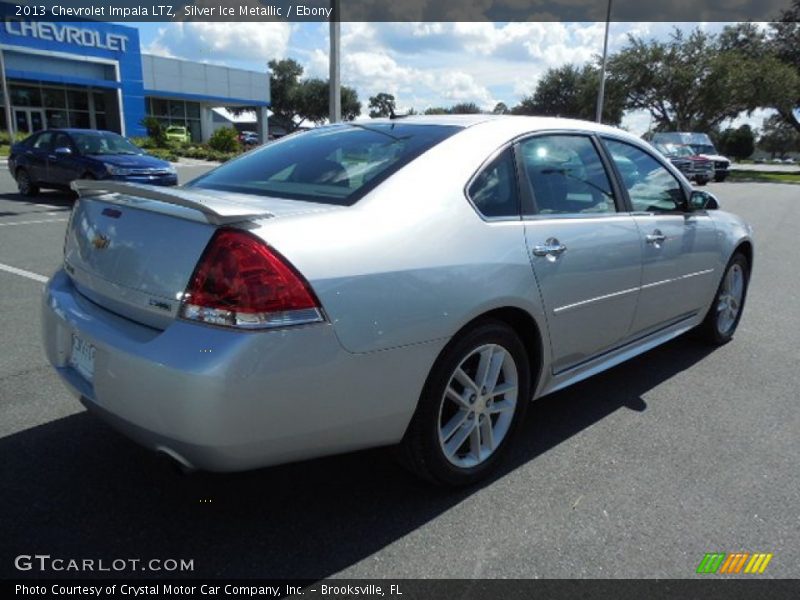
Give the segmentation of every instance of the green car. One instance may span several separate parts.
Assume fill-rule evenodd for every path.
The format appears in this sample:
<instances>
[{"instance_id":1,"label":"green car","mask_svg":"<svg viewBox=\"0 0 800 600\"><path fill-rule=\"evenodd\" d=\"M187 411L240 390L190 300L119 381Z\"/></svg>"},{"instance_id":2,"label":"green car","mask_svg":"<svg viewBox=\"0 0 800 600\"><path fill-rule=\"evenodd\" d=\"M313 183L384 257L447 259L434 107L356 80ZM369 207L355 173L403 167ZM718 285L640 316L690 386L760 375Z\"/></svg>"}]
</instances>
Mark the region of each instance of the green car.
<instances>
[{"instance_id":1,"label":"green car","mask_svg":"<svg viewBox=\"0 0 800 600\"><path fill-rule=\"evenodd\" d=\"M180 126L170 126L166 128L165 134L168 141L187 142L191 142L191 136L186 127Z\"/></svg>"}]
</instances>

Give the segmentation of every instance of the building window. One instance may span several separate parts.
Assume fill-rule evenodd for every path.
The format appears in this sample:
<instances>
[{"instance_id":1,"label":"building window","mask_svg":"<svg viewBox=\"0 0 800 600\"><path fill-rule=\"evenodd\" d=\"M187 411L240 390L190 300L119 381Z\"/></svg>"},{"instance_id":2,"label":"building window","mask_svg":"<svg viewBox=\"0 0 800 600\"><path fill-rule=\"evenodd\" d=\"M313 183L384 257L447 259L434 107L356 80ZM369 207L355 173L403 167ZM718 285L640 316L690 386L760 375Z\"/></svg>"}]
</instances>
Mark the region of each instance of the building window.
<instances>
[{"instance_id":1,"label":"building window","mask_svg":"<svg viewBox=\"0 0 800 600\"><path fill-rule=\"evenodd\" d=\"M91 124L89 112L75 111L69 111L69 126L73 128L91 128Z\"/></svg>"},{"instance_id":2,"label":"building window","mask_svg":"<svg viewBox=\"0 0 800 600\"><path fill-rule=\"evenodd\" d=\"M47 108L56 108L65 109L67 106L65 89L61 88L42 88L43 105Z\"/></svg>"},{"instance_id":3,"label":"building window","mask_svg":"<svg viewBox=\"0 0 800 600\"><path fill-rule=\"evenodd\" d=\"M169 114L168 107L168 103L166 100L162 100L153 98L151 100L151 105L152 115L157 117L168 116Z\"/></svg>"},{"instance_id":4,"label":"building window","mask_svg":"<svg viewBox=\"0 0 800 600\"><path fill-rule=\"evenodd\" d=\"M170 100L151 97L147 97L146 102L146 106L149 116L155 116L164 127L173 126L181 126L186 127L191 137L192 141L198 142L202 139L200 118L201 112L200 104L196 102L185 101L181 100Z\"/></svg>"},{"instance_id":5,"label":"building window","mask_svg":"<svg viewBox=\"0 0 800 600\"><path fill-rule=\"evenodd\" d=\"M116 100L117 91L113 89L93 90L87 88L81 89L59 87L49 84L36 85L12 83L9 90L13 107L25 107L44 109L45 121L36 127L60 128L69 127L106 129L117 132L121 132Z\"/></svg>"},{"instance_id":6,"label":"building window","mask_svg":"<svg viewBox=\"0 0 800 600\"><path fill-rule=\"evenodd\" d=\"M48 127L53 128L63 128L68 127L67 110L46 110L45 114Z\"/></svg>"},{"instance_id":7,"label":"building window","mask_svg":"<svg viewBox=\"0 0 800 600\"><path fill-rule=\"evenodd\" d=\"M10 97L12 106L20 106L41 107L42 105L40 90L38 87L13 85L10 85Z\"/></svg>"},{"instance_id":8,"label":"building window","mask_svg":"<svg viewBox=\"0 0 800 600\"><path fill-rule=\"evenodd\" d=\"M88 93L84 91L69 90L67 93L68 101L68 108L71 110L75 110L88 111L89 107L88 102Z\"/></svg>"},{"instance_id":9,"label":"building window","mask_svg":"<svg viewBox=\"0 0 800 600\"><path fill-rule=\"evenodd\" d=\"M95 111L100 112L106 112L105 97L103 93L99 92L96 92L93 94L94 106Z\"/></svg>"}]
</instances>

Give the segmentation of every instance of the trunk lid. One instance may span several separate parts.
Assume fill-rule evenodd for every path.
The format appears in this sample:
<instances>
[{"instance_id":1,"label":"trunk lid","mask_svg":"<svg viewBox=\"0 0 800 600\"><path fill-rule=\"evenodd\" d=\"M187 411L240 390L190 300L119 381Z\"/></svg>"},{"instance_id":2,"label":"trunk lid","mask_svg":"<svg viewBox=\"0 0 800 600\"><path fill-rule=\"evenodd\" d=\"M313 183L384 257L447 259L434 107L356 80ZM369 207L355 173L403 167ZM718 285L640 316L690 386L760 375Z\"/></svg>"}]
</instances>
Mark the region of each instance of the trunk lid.
<instances>
[{"instance_id":1,"label":"trunk lid","mask_svg":"<svg viewBox=\"0 0 800 600\"><path fill-rule=\"evenodd\" d=\"M76 202L68 227L64 250L64 267L80 293L101 306L124 317L163 330L176 318L183 293L198 261L217 227L254 220L274 218L328 209L318 204L241 195L198 189L164 188L115 182L82 181L72 184L81 197Z\"/></svg>"}]
</instances>

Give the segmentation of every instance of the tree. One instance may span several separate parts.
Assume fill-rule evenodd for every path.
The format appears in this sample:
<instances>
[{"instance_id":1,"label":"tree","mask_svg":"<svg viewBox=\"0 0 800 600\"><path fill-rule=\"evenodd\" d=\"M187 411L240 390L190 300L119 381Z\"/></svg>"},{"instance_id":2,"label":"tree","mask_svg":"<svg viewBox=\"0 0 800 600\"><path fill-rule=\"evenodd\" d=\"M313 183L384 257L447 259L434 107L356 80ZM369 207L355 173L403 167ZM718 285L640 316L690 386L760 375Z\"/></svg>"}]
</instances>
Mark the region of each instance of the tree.
<instances>
[{"instance_id":1,"label":"tree","mask_svg":"<svg viewBox=\"0 0 800 600\"><path fill-rule=\"evenodd\" d=\"M513 114L566 117L593 121L596 117L596 103L600 77L598 68L588 64L581 67L572 64L568 64L561 67L549 69L539 81L533 94L522 99L519 105L512 109ZM603 114L603 122L619 126L623 115L624 97L615 81L608 79L606 85L606 89Z\"/></svg>"},{"instance_id":2,"label":"tree","mask_svg":"<svg viewBox=\"0 0 800 600\"><path fill-rule=\"evenodd\" d=\"M483 113L478 105L473 102L467 102L465 103L460 103L453 106L449 110L449 114L478 114Z\"/></svg>"},{"instance_id":3,"label":"tree","mask_svg":"<svg viewBox=\"0 0 800 600\"><path fill-rule=\"evenodd\" d=\"M500 115L508 114L511 112L507 105L503 102L498 102L491 113L495 114Z\"/></svg>"},{"instance_id":4,"label":"tree","mask_svg":"<svg viewBox=\"0 0 800 600\"><path fill-rule=\"evenodd\" d=\"M295 119L299 116L301 109L300 96L300 79L303 74L303 68L295 59L284 59L282 60L271 60L268 64L270 72L271 109L273 113L273 119L289 133L296 129Z\"/></svg>"},{"instance_id":5,"label":"tree","mask_svg":"<svg viewBox=\"0 0 800 600\"><path fill-rule=\"evenodd\" d=\"M329 81L316 78L301 81L303 67L293 59L284 59L279 61L271 60L269 64L271 75L271 106L274 120L289 132L293 131L307 120L318 124L324 122L329 117ZM345 86L341 86L342 116L343 120L352 120L360 115L361 107L356 90Z\"/></svg>"},{"instance_id":6,"label":"tree","mask_svg":"<svg viewBox=\"0 0 800 600\"><path fill-rule=\"evenodd\" d=\"M737 160L741 160L747 158L752 155L755 149L755 137L754 133L749 125L745 124L736 129L728 128L721 133L716 141L716 146L722 154L732 156Z\"/></svg>"},{"instance_id":7,"label":"tree","mask_svg":"<svg viewBox=\"0 0 800 600\"><path fill-rule=\"evenodd\" d=\"M296 100L298 108L298 115L301 120L299 124L306 120L319 124L325 122L329 116L329 81L317 78L305 80L300 85ZM361 105L356 91L346 86L341 86L341 103L342 119L346 121L355 119L361 113Z\"/></svg>"},{"instance_id":8,"label":"tree","mask_svg":"<svg viewBox=\"0 0 800 600\"><path fill-rule=\"evenodd\" d=\"M766 45L766 36L753 24L739 24L726 28L718 37L696 28L687 35L676 28L668 41L647 41L631 36L626 47L609 60L609 70L612 77L625 91L625 108L649 110L658 131L710 131L743 112L750 113L757 108L785 105L794 94L800 80L788 65L780 61Z\"/></svg>"},{"instance_id":9,"label":"tree","mask_svg":"<svg viewBox=\"0 0 800 600\"><path fill-rule=\"evenodd\" d=\"M800 133L800 120L797 115L797 109L800 105L800 0L794 0L791 8L782 13L780 20L771 23L772 38L770 40L770 47L776 58L790 70L794 76L792 80L786 81L786 93L778 103L774 106L784 121Z\"/></svg>"},{"instance_id":10,"label":"tree","mask_svg":"<svg viewBox=\"0 0 800 600\"><path fill-rule=\"evenodd\" d=\"M372 118L387 117L391 117L395 116L396 104L394 95L382 92L374 96L369 98L369 106L370 110L369 115Z\"/></svg>"},{"instance_id":11,"label":"tree","mask_svg":"<svg viewBox=\"0 0 800 600\"><path fill-rule=\"evenodd\" d=\"M450 110L446 108L442 107L429 107L424 111L424 115L441 115L450 114Z\"/></svg>"},{"instance_id":12,"label":"tree","mask_svg":"<svg viewBox=\"0 0 800 600\"><path fill-rule=\"evenodd\" d=\"M778 113L764 120L763 125L762 134L758 142L759 148L775 157L776 154L782 157L792 151L800 151L800 133Z\"/></svg>"}]
</instances>

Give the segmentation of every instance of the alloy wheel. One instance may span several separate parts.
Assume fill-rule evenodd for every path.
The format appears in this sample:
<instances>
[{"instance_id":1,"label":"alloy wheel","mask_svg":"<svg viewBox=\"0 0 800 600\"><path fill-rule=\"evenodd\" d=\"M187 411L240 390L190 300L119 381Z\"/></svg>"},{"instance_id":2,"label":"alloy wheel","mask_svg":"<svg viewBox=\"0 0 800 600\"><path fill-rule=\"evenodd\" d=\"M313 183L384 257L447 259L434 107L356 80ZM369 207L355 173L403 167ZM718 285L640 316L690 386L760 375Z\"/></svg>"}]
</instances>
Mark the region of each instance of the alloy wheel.
<instances>
[{"instance_id":1,"label":"alloy wheel","mask_svg":"<svg viewBox=\"0 0 800 600\"><path fill-rule=\"evenodd\" d=\"M517 366L511 353L499 344L486 344L472 350L461 362L452 374L440 402L438 435L441 450L450 463L461 468L470 468L480 464L492 456L509 432L514 417L518 396L518 375Z\"/></svg>"},{"instance_id":2,"label":"alloy wheel","mask_svg":"<svg viewBox=\"0 0 800 600\"><path fill-rule=\"evenodd\" d=\"M737 263L733 263L726 273L717 303L717 327L719 332L724 335L728 334L735 326L741 309L743 298L745 283L743 267Z\"/></svg>"}]
</instances>

